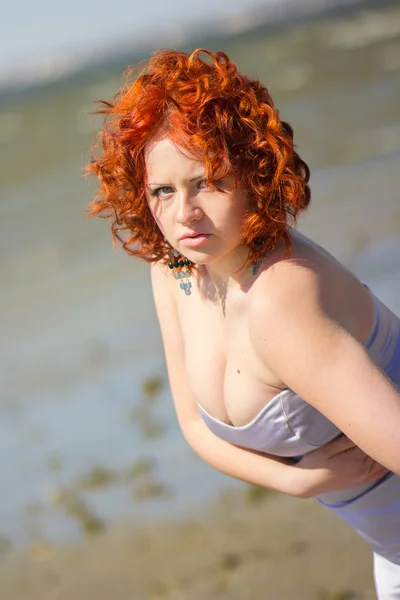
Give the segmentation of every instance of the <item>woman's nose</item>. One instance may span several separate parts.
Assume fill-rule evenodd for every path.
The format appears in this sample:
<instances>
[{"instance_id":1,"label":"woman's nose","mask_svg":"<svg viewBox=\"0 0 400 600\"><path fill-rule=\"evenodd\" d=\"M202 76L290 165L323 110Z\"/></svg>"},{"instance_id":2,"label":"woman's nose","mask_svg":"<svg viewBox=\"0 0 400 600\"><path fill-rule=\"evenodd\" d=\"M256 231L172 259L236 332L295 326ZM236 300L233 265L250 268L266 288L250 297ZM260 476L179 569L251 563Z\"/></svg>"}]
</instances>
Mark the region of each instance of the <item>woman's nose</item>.
<instances>
[{"instance_id":1,"label":"woman's nose","mask_svg":"<svg viewBox=\"0 0 400 600\"><path fill-rule=\"evenodd\" d=\"M183 195L179 200L179 204L177 213L176 220L179 224L186 225L199 220L202 218L203 214L202 210L198 205L194 196Z\"/></svg>"}]
</instances>

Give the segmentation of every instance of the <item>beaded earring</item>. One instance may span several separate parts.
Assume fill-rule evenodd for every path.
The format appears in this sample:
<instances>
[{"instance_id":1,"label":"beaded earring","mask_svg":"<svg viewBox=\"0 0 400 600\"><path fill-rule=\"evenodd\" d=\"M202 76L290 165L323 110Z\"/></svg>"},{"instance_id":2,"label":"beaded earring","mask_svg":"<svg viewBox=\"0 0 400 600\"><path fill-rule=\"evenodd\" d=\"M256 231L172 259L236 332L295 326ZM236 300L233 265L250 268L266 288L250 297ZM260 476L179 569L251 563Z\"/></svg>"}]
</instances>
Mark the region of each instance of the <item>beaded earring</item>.
<instances>
[{"instance_id":1,"label":"beaded earring","mask_svg":"<svg viewBox=\"0 0 400 600\"><path fill-rule=\"evenodd\" d=\"M176 280L180 279L180 288L184 291L187 296L191 294L191 288L192 286L190 281L188 281L192 274L189 267L191 263L187 258L182 256L177 250L175 250L168 253L171 260L167 263L169 268L174 271L174 276Z\"/></svg>"}]
</instances>

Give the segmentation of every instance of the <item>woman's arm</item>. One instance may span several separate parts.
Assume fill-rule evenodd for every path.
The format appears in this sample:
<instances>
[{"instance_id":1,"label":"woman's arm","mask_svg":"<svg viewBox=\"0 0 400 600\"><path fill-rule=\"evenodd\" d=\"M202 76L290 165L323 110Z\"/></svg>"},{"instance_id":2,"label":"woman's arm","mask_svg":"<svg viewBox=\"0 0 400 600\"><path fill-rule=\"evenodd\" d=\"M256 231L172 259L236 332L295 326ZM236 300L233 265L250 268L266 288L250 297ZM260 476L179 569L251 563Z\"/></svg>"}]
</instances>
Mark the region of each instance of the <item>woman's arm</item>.
<instances>
[{"instance_id":1,"label":"woman's arm","mask_svg":"<svg viewBox=\"0 0 400 600\"><path fill-rule=\"evenodd\" d=\"M346 438L335 440L322 449L310 453L303 463L293 464L290 460L266 455L234 446L216 437L204 424L198 412L196 402L188 382L184 366L185 362L183 342L173 293L170 287L170 278L159 265L152 265L152 283L155 302L163 339L171 390L179 423L185 438L197 454L215 468L231 476L259 486L270 488L292 495L305 498L327 491L359 485L380 478L384 473L381 467L362 453Z\"/></svg>"},{"instance_id":2,"label":"woman's arm","mask_svg":"<svg viewBox=\"0 0 400 600\"><path fill-rule=\"evenodd\" d=\"M232 477L263 487L272 489L301 498L311 498L330 491L345 489L375 481L384 476L389 471L368 456L346 437L342 436L307 454L296 464L290 460L238 447L217 438L206 426L200 418L198 418L182 430L188 443L199 456L215 468Z\"/></svg>"},{"instance_id":3,"label":"woman's arm","mask_svg":"<svg viewBox=\"0 0 400 600\"><path fill-rule=\"evenodd\" d=\"M400 474L400 393L380 369L375 365L362 344L357 341L331 313L336 309L321 298L327 298L321 276L306 268L290 265L284 265L274 270L272 286L270 278L268 288L255 295L251 313L250 331L255 348L264 363L289 387L328 418L363 451L393 472Z\"/></svg>"}]
</instances>

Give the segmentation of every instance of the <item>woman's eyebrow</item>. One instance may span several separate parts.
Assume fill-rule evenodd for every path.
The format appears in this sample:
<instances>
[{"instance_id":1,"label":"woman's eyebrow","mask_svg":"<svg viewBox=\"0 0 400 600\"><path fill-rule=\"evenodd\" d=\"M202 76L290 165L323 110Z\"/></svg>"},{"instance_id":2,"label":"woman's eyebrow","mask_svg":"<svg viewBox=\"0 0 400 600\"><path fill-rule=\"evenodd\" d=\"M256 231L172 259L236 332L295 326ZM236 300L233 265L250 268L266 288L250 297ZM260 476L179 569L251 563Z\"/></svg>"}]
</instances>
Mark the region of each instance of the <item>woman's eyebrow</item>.
<instances>
[{"instance_id":1,"label":"woman's eyebrow","mask_svg":"<svg viewBox=\"0 0 400 600\"><path fill-rule=\"evenodd\" d=\"M171 186L172 184L164 182L162 183L153 183L149 182L148 184L147 182L147 186ZM193 182L206 177L205 173L203 173L199 175L192 178L188 180L189 182Z\"/></svg>"}]
</instances>

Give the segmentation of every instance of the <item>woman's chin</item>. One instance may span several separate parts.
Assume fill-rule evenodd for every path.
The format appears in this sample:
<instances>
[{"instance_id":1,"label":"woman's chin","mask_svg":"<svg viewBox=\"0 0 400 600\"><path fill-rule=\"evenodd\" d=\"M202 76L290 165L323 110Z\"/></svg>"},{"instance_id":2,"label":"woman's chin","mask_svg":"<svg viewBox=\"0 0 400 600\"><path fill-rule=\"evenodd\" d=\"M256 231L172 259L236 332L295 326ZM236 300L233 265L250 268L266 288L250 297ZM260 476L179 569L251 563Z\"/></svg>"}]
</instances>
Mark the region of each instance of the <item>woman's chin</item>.
<instances>
[{"instance_id":1,"label":"woman's chin","mask_svg":"<svg viewBox=\"0 0 400 600\"><path fill-rule=\"evenodd\" d=\"M204 265L209 264L219 259L215 255L200 249L201 248L197 249L180 246L178 250L184 256L197 265Z\"/></svg>"}]
</instances>

